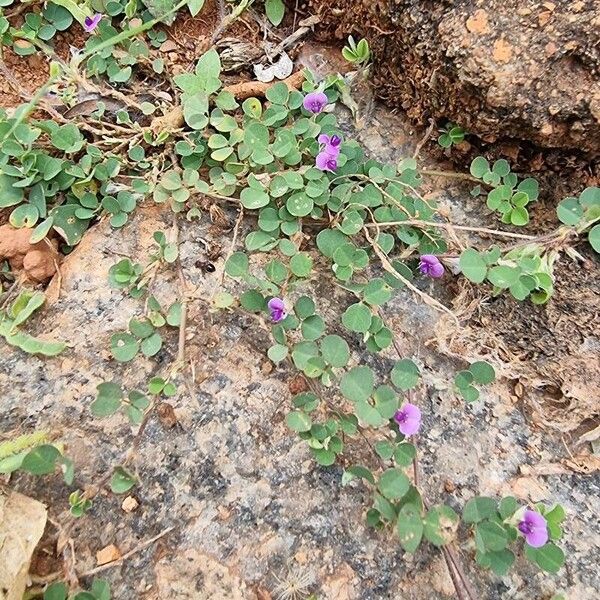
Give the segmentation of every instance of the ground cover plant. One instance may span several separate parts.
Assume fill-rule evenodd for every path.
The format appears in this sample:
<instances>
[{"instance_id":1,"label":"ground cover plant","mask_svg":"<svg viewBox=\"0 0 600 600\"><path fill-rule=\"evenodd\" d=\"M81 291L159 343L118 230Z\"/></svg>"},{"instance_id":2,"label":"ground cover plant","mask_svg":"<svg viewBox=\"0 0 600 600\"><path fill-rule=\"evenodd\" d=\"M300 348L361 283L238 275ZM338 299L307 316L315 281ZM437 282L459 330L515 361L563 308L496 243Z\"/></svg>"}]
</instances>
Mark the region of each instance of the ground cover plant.
<instances>
[{"instance_id":1,"label":"ground cover plant","mask_svg":"<svg viewBox=\"0 0 600 600\"><path fill-rule=\"evenodd\" d=\"M159 356L165 340L179 340L178 358L147 381L146 389L126 389L116 378L102 382L90 407L90 418L102 419L117 414L142 430L163 399L190 393L186 385L185 343L188 296L164 307L153 293L153 283L170 270L180 276L178 220L197 222L227 207L238 211L223 269L229 281L207 303L214 311L245 311L268 325L273 340L265 353L275 366L290 366L300 372L307 388L286 401L286 423L319 467L344 466L338 483L350 494L367 491L366 523L390 534L408 554L426 543L441 548L459 595L473 597L457 555L456 540L469 537L476 564L502 577L521 554L547 574L557 573L566 559L560 540L569 521L562 506L553 502L525 504L512 497L475 496L458 511L445 504L431 505L417 479L419 453L414 436L426 434L420 401L426 393L418 357L401 355L387 308L398 290L408 290L415 300L440 312L457 330L462 325L452 308L427 291L429 280L484 286L492 296L508 294L524 305L548 303L555 290L554 264L561 253L576 257L582 240L600 253L600 188L589 187L557 205L560 227L538 236L514 229L529 224L531 206L539 199L538 181L512 173L509 162L477 156L463 172L427 171L417 154L390 165L373 160L338 124L335 109L348 93L346 79L335 72L322 79L306 68L300 78L272 83L254 94L224 85L220 53L212 47L202 54L190 72L170 74L155 49L180 10L197 16L204 3L107 2L82 6L65 0L26 10L21 24L0 16L1 43L23 56L38 52L50 61L49 80L24 105L0 112L0 204L13 228L29 228L33 244L54 237L65 255L75 250L89 228L104 219L116 230L124 227L142 203L168 204L173 213L173 229L154 233L155 248L150 255L116 260L109 273L110 285L139 302L139 312L110 339L110 359L120 364ZM61 443L43 430L12 438L0 445L0 473L22 472L40 476L60 471L70 486L77 466ZM44 294L14 285L1 304L0 337L25 353L51 357L70 353L64 343L27 334L27 320L44 305ZM499 217L498 228L455 224L422 189L429 177L469 180L484 212ZM449 384L466 403L476 402L497 376L493 365L481 360L465 363ZM49 93L68 108L75 106L77 86L95 87L122 104L112 111L101 101L87 119L71 119L48 103ZM127 450L98 483L121 495L140 485L132 464L136 454ZM95 579L87 592L56 581L40 591L45 599L110 599L108 583ZM127 100L125 85L142 76L169 84L169 100ZM61 59L52 46L54 35L79 22L89 38L68 60ZM327 315L307 284L315 278L348 298L347 308L336 316ZM357 70L367 67L370 55L367 41L350 39L342 54ZM72 516L82 518L94 505L84 490L74 488L67 499ZM357 362L357 350L394 358L383 380L369 362ZM438 143L448 152L468 134L453 122L442 128ZM264 10L273 26L284 19L284 3L265 1ZM252 3L231 6L231 22ZM10 2L3 3L7 15L16 7ZM250 231L241 236L241 223L250 224Z\"/></svg>"}]
</instances>

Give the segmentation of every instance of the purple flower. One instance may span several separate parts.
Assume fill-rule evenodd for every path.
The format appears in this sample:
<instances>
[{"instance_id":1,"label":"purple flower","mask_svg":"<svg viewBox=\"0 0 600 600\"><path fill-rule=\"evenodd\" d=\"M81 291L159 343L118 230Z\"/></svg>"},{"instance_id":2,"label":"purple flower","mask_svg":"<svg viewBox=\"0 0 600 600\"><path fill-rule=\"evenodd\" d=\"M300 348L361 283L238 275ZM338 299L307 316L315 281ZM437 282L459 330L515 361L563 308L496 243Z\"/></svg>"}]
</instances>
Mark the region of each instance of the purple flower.
<instances>
[{"instance_id":1,"label":"purple flower","mask_svg":"<svg viewBox=\"0 0 600 600\"><path fill-rule=\"evenodd\" d=\"M527 544L534 548L538 548L544 545L548 540L548 533L546 519L539 513L528 509L524 513L522 520L519 522L518 527L519 532L524 536Z\"/></svg>"},{"instance_id":2,"label":"purple flower","mask_svg":"<svg viewBox=\"0 0 600 600\"><path fill-rule=\"evenodd\" d=\"M272 321L276 323L282 321L287 315L284 303L282 299L274 297L267 303L268 308Z\"/></svg>"},{"instance_id":3,"label":"purple flower","mask_svg":"<svg viewBox=\"0 0 600 600\"><path fill-rule=\"evenodd\" d=\"M315 114L322 112L322 111L328 103L328 99L326 95L322 92L311 92L305 96L303 102L303 106L306 110Z\"/></svg>"},{"instance_id":4,"label":"purple flower","mask_svg":"<svg viewBox=\"0 0 600 600\"><path fill-rule=\"evenodd\" d=\"M421 411L416 405L409 403L405 403L394 415L394 419L398 424L400 432L406 436L410 436L416 434L420 428L421 422Z\"/></svg>"},{"instance_id":5,"label":"purple flower","mask_svg":"<svg viewBox=\"0 0 600 600\"><path fill-rule=\"evenodd\" d=\"M85 17L83 26L84 30L88 33L92 33L99 23L102 17L102 14L96 14L92 17L88 16Z\"/></svg>"},{"instance_id":6,"label":"purple flower","mask_svg":"<svg viewBox=\"0 0 600 600\"><path fill-rule=\"evenodd\" d=\"M328 153L336 156L339 155L342 141L340 137L334 134L331 137L325 134L321 134L318 138L318 142L323 146L323 150Z\"/></svg>"},{"instance_id":7,"label":"purple flower","mask_svg":"<svg viewBox=\"0 0 600 600\"><path fill-rule=\"evenodd\" d=\"M436 256L432 255L422 255L420 259L419 268L421 273L429 276L433 278L439 278L443 276L444 272L444 267Z\"/></svg>"},{"instance_id":8,"label":"purple flower","mask_svg":"<svg viewBox=\"0 0 600 600\"><path fill-rule=\"evenodd\" d=\"M316 158L316 168L322 171L329 171L334 172L337 168L337 155L331 154L324 150L319 153Z\"/></svg>"}]
</instances>

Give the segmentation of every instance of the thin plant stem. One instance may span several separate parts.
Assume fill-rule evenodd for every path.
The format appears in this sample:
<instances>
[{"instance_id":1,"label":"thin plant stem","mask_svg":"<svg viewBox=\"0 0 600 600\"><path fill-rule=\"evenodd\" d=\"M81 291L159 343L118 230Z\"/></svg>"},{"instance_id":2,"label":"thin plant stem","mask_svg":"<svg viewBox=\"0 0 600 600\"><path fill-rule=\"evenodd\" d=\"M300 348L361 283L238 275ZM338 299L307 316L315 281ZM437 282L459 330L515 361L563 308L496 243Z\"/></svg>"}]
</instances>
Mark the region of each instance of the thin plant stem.
<instances>
[{"instance_id":1,"label":"thin plant stem","mask_svg":"<svg viewBox=\"0 0 600 600\"><path fill-rule=\"evenodd\" d=\"M451 171L439 170L420 169L419 171L422 175L431 176L438 176L457 179L470 181L481 184L481 181L470 174Z\"/></svg>"},{"instance_id":2,"label":"thin plant stem","mask_svg":"<svg viewBox=\"0 0 600 600\"><path fill-rule=\"evenodd\" d=\"M478 233L483 233L496 236L534 241L537 237L528 235L503 231L489 228L465 226L447 223L442 223L417 219L409 219L405 221L396 221L368 224L364 227L383 227L409 225L413 225L440 228L448 230L453 229Z\"/></svg>"},{"instance_id":3,"label":"thin plant stem","mask_svg":"<svg viewBox=\"0 0 600 600\"><path fill-rule=\"evenodd\" d=\"M95 54L108 47L113 46L131 37L133 37L150 29L167 17L176 12L188 4L188 0L182 0L161 16L155 18L139 26L122 32L110 38L77 56L72 61L72 66L76 68L87 58Z\"/></svg>"}]
</instances>

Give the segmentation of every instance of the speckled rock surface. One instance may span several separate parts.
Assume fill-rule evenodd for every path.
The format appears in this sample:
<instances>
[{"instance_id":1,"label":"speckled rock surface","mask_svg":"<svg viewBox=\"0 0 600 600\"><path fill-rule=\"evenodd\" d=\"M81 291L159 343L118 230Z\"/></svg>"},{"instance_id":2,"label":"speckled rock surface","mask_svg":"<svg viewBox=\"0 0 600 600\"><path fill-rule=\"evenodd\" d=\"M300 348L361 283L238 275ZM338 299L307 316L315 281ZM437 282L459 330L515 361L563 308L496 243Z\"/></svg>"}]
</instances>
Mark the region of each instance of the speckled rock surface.
<instances>
[{"instance_id":1,"label":"speckled rock surface","mask_svg":"<svg viewBox=\"0 0 600 600\"><path fill-rule=\"evenodd\" d=\"M540 146L581 149L597 155L600 151L600 0L555 0L551 2L532 0L395 0L389 1L315 0L310 4L322 17L323 37L345 39L349 33L369 39L375 59L374 85L378 95L394 107L401 106L414 119L426 122L427 117L456 121L470 132L492 141L502 136L532 141Z\"/></svg>"},{"instance_id":2,"label":"speckled rock surface","mask_svg":"<svg viewBox=\"0 0 600 600\"><path fill-rule=\"evenodd\" d=\"M47 503L51 519L73 540L76 558L69 563L87 584L92 578L81 575L96 567L95 552L112 543L124 554L171 526L173 531L100 574L111 582L114 600L201 599L264 600L280 597L294 582L321 600L444 600L455 596L441 553L426 545L413 556L405 555L390 532L374 532L364 525L367 490L355 482L347 488L340 487L341 467L317 468L303 444L286 429L284 418L292 397L289 388L295 373L283 367L273 368L265 356L270 337L263 321L238 312L211 311L206 302L218 288L223 259L216 260L217 273L206 274L194 264L204 254L200 238L229 247L231 234L215 234L206 218L199 222L180 224L182 266L191 299L186 350L195 372L195 390L191 395L182 383L177 396L169 400L177 421L153 416L141 436L132 466L141 483L130 492L140 506L127 513L122 507L124 498L101 488L89 513L76 521L67 513L69 489L56 477L14 476L9 485ZM543 575L521 560L509 576L497 579L475 568L468 535L461 529L459 543L464 568L482 600L547 599L562 589L576 600L593 600L600 594L600 536L597 503L600 486L597 473L587 474L565 467L561 461L568 456L562 437L532 421L505 378L490 388L481 402L468 406L451 391L452 375L465 364L438 353L435 342L438 315L406 293L399 293L385 310L402 352L420 362L427 387L419 399L424 415L423 432L418 441L420 482L430 503L447 502L459 511L473 494L514 494L524 501L560 501L569 513L564 544L568 554L567 565L555 576ZM113 231L106 221L94 227L62 265L60 297L32 321L31 331L69 342L70 349L58 358L39 360L2 345L0 357L1 434L45 427L60 435L76 465L76 486L88 488L101 481L131 447L136 432L121 415L98 421L88 411L98 382L118 378L128 389L143 388L150 377L168 372L177 353L177 330L168 332L163 350L153 359L139 359L125 367L109 359L109 337L142 311L142 304L107 286L108 268L125 255L142 262L148 255L154 230L170 231L173 216L160 207L142 207L125 228ZM368 150L382 159L396 160L419 139L402 120L379 110L358 137ZM328 322L352 301L348 294L317 275L303 291L319 299ZM164 305L177 299L177 274L167 269L156 277L153 290ZM372 356L363 352L355 339L353 361L364 360L383 378L390 370L395 355ZM467 189L431 189L459 218ZM43 547L52 555L58 535L55 526L48 526ZM436 296L449 299L444 284L423 283ZM536 471L540 463L558 465L558 470ZM57 561L47 571L63 568ZM351 458L364 457L352 449Z\"/></svg>"}]
</instances>

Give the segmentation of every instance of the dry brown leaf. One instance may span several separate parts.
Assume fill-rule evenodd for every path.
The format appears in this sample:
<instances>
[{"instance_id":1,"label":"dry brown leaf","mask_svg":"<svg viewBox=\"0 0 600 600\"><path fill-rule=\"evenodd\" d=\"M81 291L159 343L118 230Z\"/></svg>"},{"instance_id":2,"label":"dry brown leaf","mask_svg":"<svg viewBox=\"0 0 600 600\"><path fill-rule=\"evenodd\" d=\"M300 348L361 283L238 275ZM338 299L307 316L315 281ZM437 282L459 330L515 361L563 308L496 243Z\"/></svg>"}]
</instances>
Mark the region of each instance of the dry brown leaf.
<instances>
[{"instance_id":1,"label":"dry brown leaf","mask_svg":"<svg viewBox=\"0 0 600 600\"><path fill-rule=\"evenodd\" d=\"M517 498L528 499L534 502L538 502L547 499L549 494L547 488L536 479L533 477L520 477L510 483L513 493Z\"/></svg>"},{"instance_id":2,"label":"dry brown leaf","mask_svg":"<svg viewBox=\"0 0 600 600\"><path fill-rule=\"evenodd\" d=\"M35 500L12 491L7 495L0 491L0 597L4 600L21 600L28 582L28 573L32 554L43 533L47 517L47 511L43 504Z\"/></svg>"},{"instance_id":3,"label":"dry brown leaf","mask_svg":"<svg viewBox=\"0 0 600 600\"><path fill-rule=\"evenodd\" d=\"M98 566L113 562L121 558L121 552L114 544L110 544L105 547L97 552L96 553L96 558Z\"/></svg>"}]
</instances>

